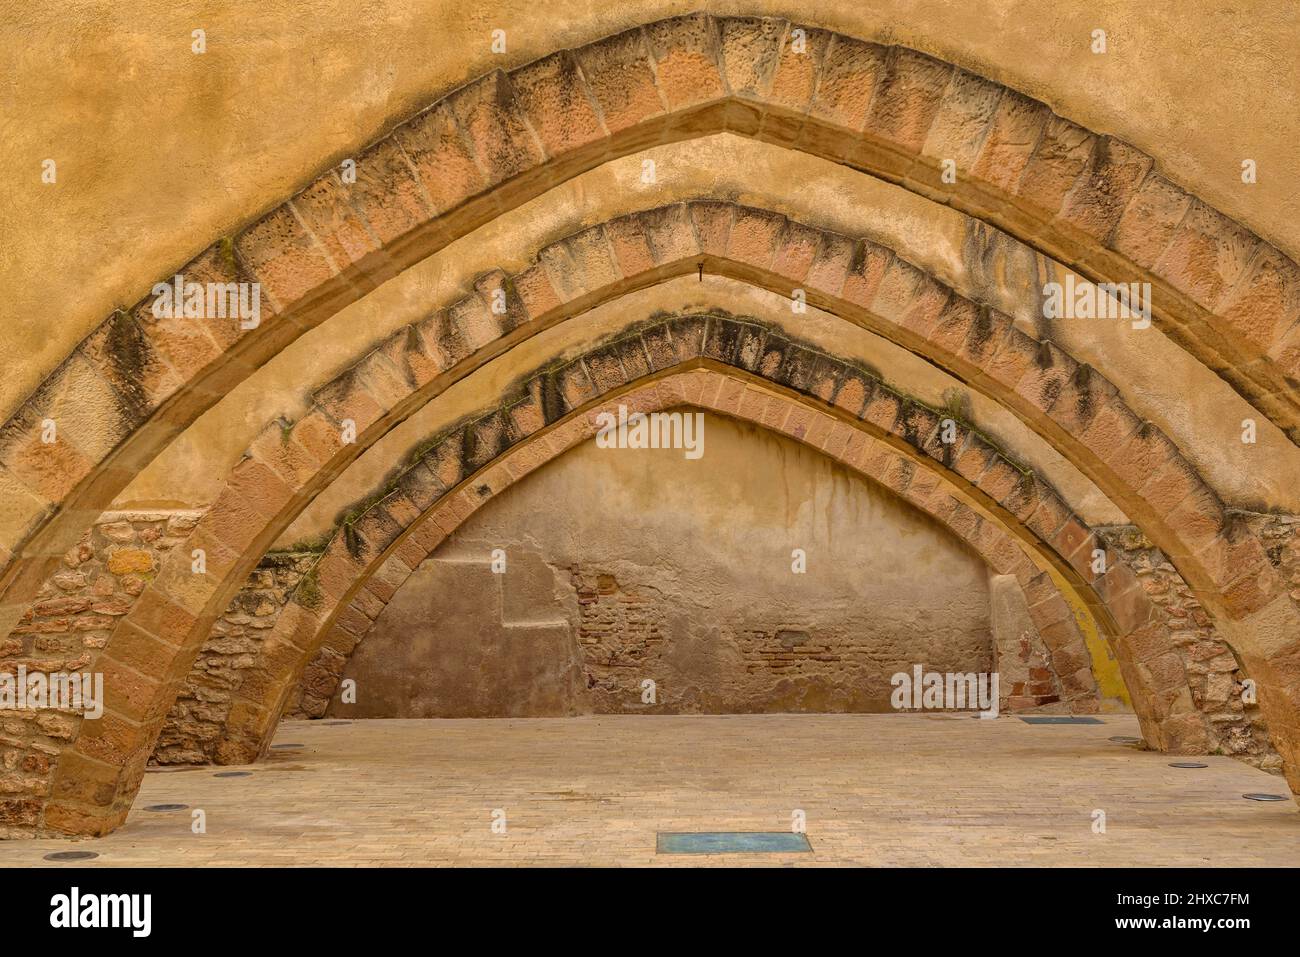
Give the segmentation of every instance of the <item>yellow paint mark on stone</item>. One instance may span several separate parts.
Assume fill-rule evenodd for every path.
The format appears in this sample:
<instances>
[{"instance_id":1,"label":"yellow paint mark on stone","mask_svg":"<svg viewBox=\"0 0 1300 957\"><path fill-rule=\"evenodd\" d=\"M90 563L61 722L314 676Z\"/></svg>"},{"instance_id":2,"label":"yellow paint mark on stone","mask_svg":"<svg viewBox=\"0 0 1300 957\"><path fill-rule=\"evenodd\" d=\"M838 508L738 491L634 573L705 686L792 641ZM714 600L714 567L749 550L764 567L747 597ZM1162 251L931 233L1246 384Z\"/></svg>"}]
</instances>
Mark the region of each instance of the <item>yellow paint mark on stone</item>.
<instances>
[{"instance_id":1,"label":"yellow paint mark on stone","mask_svg":"<svg viewBox=\"0 0 1300 957\"><path fill-rule=\"evenodd\" d=\"M147 573L153 570L153 557L148 551L137 549L120 548L113 550L108 559L107 567L110 572L117 575L136 573Z\"/></svg>"},{"instance_id":2,"label":"yellow paint mark on stone","mask_svg":"<svg viewBox=\"0 0 1300 957\"><path fill-rule=\"evenodd\" d=\"M1055 568L1048 568L1049 573L1069 606L1082 635L1091 658L1094 677L1097 682L1102 712L1131 711L1133 706L1126 686L1120 673L1118 662L1108 642L1101 633L1096 621L1079 595Z\"/></svg>"}]
</instances>

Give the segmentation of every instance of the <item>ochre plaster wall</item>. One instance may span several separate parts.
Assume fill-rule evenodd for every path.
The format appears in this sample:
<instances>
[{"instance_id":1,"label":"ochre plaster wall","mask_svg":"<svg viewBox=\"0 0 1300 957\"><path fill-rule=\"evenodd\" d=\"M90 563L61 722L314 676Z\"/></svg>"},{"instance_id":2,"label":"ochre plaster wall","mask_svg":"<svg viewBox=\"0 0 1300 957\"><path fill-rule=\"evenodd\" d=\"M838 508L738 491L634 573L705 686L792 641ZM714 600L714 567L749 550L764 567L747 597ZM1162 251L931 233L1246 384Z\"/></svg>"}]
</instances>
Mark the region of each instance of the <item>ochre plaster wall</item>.
<instances>
[{"instance_id":1,"label":"ochre plaster wall","mask_svg":"<svg viewBox=\"0 0 1300 957\"><path fill-rule=\"evenodd\" d=\"M736 2L551 0L530 5L504 0L420 2L416 0L286 0L224 5L152 0L123 4L94 0L70 0L59 5L6 2L0 20L0 45L12 55L0 93L5 121L0 158L8 172L0 208L5 239L0 261L0 343L29 359L0 381L0 408L7 413L114 307L128 304L219 236L234 231L447 90L498 67L505 68L648 21L701 9L720 14L785 16L866 39L906 44L1017 88L1085 127L1121 137L1156 157L1164 173L1295 256L1300 252L1297 236L1300 118L1291 107L1300 84L1300 14L1289 0L1257 0L1246 7L1217 0L1185 0L1174 7L1113 0L979 0L958 6L944 0L823 0L812 14L807 5L755 0ZM1259 183L1243 186L1239 162L1248 156L1260 165ZM1108 33L1109 53L1090 53L1090 33L1099 27ZM41 183L41 161L58 161L58 183ZM492 54L490 33L507 29L507 54ZM207 53L191 53L192 30L206 30Z\"/></svg>"},{"instance_id":2,"label":"ochre plaster wall","mask_svg":"<svg viewBox=\"0 0 1300 957\"><path fill-rule=\"evenodd\" d=\"M357 682L357 705L332 704L335 715L401 717L517 715L626 712L889 711L890 676L918 664L938 672L990 671L993 659L986 566L946 530L884 490L801 445L746 424L708 414L702 458L688 461L681 450L600 449L591 440L541 469L478 512L403 585L355 652L345 675ZM790 555L796 547L807 552L807 572L793 574ZM492 549L506 551L506 573L491 572ZM643 680L656 683L656 704L642 703Z\"/></svg>"}]
</instances>

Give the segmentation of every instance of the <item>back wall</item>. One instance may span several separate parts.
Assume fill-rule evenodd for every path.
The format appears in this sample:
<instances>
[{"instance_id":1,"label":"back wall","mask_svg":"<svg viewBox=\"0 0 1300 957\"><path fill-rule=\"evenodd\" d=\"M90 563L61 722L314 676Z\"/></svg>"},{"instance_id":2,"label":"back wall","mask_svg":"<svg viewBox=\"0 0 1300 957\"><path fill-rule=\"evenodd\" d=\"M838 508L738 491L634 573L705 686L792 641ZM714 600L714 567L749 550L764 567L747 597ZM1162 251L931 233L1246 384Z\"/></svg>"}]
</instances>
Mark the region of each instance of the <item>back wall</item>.
<instances>
[{"instance_id":1,"label":"back wall","mask_svg":"<svg viewBox=\"0 0 1300 957\"><path fill-rule=\"evenodd\" d=\"M946 529L881 488L805 446L747 424L711 414L705 418L703 456L689 461L681 450L600 449L590 441L525 478L475 514L405 582L355 652L344 676L357 682L357 703L332 705L332 715L366 717L524 716L622 712L705 713L889 710L890 676L918 664L935 671L990 671L993 667L987 567ZM793 549L806 553L806 573L792 572ZM492 572L495 549L505 552L505 573ZM643 701L645 680L654 681L654 703Z\"/></svg>"}]
</instances>

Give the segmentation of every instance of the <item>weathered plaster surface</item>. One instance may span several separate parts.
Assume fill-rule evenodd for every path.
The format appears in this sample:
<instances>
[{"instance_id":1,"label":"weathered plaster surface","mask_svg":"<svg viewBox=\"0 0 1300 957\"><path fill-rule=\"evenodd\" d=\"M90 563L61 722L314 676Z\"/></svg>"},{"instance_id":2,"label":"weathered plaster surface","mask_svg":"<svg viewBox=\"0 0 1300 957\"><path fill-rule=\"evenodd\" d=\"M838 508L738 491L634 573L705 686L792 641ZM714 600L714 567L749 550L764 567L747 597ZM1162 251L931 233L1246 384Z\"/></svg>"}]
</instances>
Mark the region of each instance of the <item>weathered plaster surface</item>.
<instances>
[{"instance_id":1,"label":"weathered plaster surface","mask_svg":"<svg viewBox=\"0 0 1300 957\"><path fill-rule=\"evenodd\" d=\"M884 490L791 440L717 416L708 416L703 457L688 461L681 450L600 449L591 441L549 464L475 515L403 585L354 654L345 676L357 682L357 705L333 704L333 714L394 717L525 715L601 712L889 711L890 676L918 664L938 672L988 672L993 665L987 568L951 533ZM796 547L807 552L807 572L793 574L790 555ZM505 574L491 572L492 549L507 552ZM642 681L656 682L656 704L642 702Z\"/></svg>"},{"instance_id":2,"label":"weathered plaster surface","mask_svg":"<svg viewBox=\"0 0 1300 957\"><path fill-rule=\"evenodd\" d=\"M826 0L815 9L765 0L699 3L659 0L633 4L562 0L531 6L500 0L479 3L313 0L228 7L146 0L126 7L75 0L57 7L7 4L0 25L0 42L14 59L4 93L5 136L0 138L0 158L13 175L5 184L0 335L7 351L29 357L0 383L0 409L11 410L113 307L127 303L216 238L230 233L446 90L493 69L513 66L645 21L700 9L722 14L790 16L870 40L904 43L1019 89L1086 127L1119 136L1155 156L1166 174L1296 256L1300 251L1295 228L1300 202L1291 186L1300 174L1300 119L1290 107L1300 83L1294 52L1300 45L1300 17L1286 0L1262 0L1245 9L1217 0L1190 0L1168 10L1113 0L984 0L955 7L943 0ZM1259 163L1260 182L1247 188L1239 180L1244 156ZM60 164L57 186L40 183L40 162L50 157ZM1107 30L1110 52L1099 57L1088 50L1092 30ZM508 53L491 53L490 31L507 29ZM191 54L191 32L206 29L207 53Z\"/></svg>"}]
</instances>

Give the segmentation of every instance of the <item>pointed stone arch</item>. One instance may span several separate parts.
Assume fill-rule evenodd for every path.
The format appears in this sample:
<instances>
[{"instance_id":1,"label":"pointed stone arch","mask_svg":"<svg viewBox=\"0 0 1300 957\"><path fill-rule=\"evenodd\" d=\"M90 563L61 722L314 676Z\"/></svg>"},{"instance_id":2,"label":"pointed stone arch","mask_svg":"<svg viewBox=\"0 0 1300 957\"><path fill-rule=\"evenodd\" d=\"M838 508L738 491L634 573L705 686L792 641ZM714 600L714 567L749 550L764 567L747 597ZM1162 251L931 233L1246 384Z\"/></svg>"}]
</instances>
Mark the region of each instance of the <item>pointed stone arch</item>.
<instances>
[{"instance_id":1,"label":"pointed stone arch","mask_svg":"<svg viewBox=\"0 0 1300 957\"><path fill-rule=\"evenodd\" d=\"M895 437L895 444L864 431L832 438L834 415L779 388L773 379L753 375L730 365L691 360L677 370L660 370L659 377L629 382L586 405L570 423L539 431L503 448L489 465L453 484L451 480L461 449L478 441L471 437L496 409L517 406L535 389L530 383L511 386L491 404L421 444L422 451L403 465L399 475L366 499L370 505L334 530L321 556L344 555L357 567L349 598L332 606L311 587L289 597L324 622L307 647L315 703L308 703L304 716L321 717L345 664L374 621L412 572L472 515L531 473L597 435L599 418L625 407L630 415L696 408L795 439L888 491L936 522L977 555L992 573L1013 577L1024 591L1031 620L1049 642L1050 661L1060 685L1063 702L1080 714L1098 710L1098 688L1088 647L1060 582L1032 545L1009 532L957 488L949 471L935 472L941 480L931 481L921 452ZM243 675L237 699L252 704L246 691L274 696L288 686L290 706L301 689L295 673L268 674L268 661L259 658ZM223 738L217 748L219 764L248 763L263 754L278 711L273 705L266 713L274 719L246 741ZM412 511L412 490L432 473L443 489L436 503L422 511ZM281 653L283 634L276 632L260 649L273 656ZM453 496L462 507L440 510L437 503Z\"/></svg>"},{"instance_id":2,"label":"pointed stone arch","mask_svg":"<svg viewBox=\"0 0 1300 957\"><path fill-rule=\"evenodd\" d=\"M310 600L287 607L230 705L219 761L234 764L253 760L264 750L298 671L324 645L315 680L328 682L362 634L410 571L470 513L514 480L594 433L597 405L622 402L627 388L649 409L684 402L784 431L891 489L965 538L992 568L1015 576L1031 593L1032 610L1050 647L1082 661L1078 630L1054 579L1025 554L1044 556L1073 582L1115 643L1149 739L1159 747L1195 749L1206 741L1204 727L1168 670L1156 677L1139 664L1161 651L1162 621L1123 562L1096 576L1093 549L1102 544L1052 490L1009 459L976 430L963 423L957 445L945 446L940 439L943 415L832 358L756 323L732 319L695 317L658 323L531 379L513 397L502 396L490 414L462 423L429 442L363 511L333 536L317 567ZM951 485L963 485L1024 537L1021 541L982 519ZM837 414L870 434L853 437L834 421ZM747 346L722 357L717 343L730 339ZM673 377L673 388L647 383L655 374ZM675 371L680 368L708 370L711 380ZM559 415L566 416L563 426L535 428ZM838 429L838 443L826 446L832 429ZM1073 687L1085 687L1085 677L1075 674Z\"/></svg>"},{"instance_id":3,"label":"pointed stone arch","mask_svg":"<svg viewBox=\"0 0 1300 957\"><path fill-rule=\"evenodd\" d=\"M198 577L181 560L170 561L111 636L102 668L118 692L109 696L109 711L92 729L83 725L73 747L60 756L45 825L83 833L110 829L125 815L164 715L210 624L303 499L300 490L314 488L319 476L333 474L350 455L340 452L335 421L314 412L287 431L276 425L233 472L227 490L186 543L210 548L208 574ZM963 435L959 451L934 445L938 415L872 382L858 371L785 340L780 348L759 348L742 323L694 321L691 337L650 340L637 336L601 350L579 365L556 370L526 406L497 416L492 429L460 455L476 469L491 462L511 428L530 434L627 381L629 366L643 376L688 362L732 364L752 374L783 372L787 387L861 423L863 429L897 429L896 442L920 445L930 463L954 454L953 471L972 470L977 476L975 489L1048 544L1061 572L1081 580L1096 597L1099 617L1114 620L1125 635L1158 642L1158 623L1137 581L1114 565L1100 578L1090 571L1092 535L1041 481L989 464L995 453L978 436ZM319 564L320 590L337 603L352 584L355 570L350 560L334 553ZM322 623L299 605L281 621L287 637L282 653L296 661L302 653L301 645ZM346 405L358 415L361 436L381 414L373 379L351 377L354 391ZM262 704L232 715L232 721L264 721L271 709ZM1267 700L1284 709L1286 688L1261 679ZM463 508L454 496L441 508ZM1281 739L1278 748L1288 760L1287 740Z\"/></svg>"},{"instance_id":4,"label":"pointed stone arch","mask_svg":"<svg viewBox=\"0 0 1300 957\"><path fill-rule=\"evenodd\" d=\"M1098 280L1149 280L1158 293L1157 323L1294 438L1298 437L1297 372L1300 363L1300 271L1283 253L1163 177L1150 158L1123 142L1082 129L1033 99L911 49L873 44L779 19L694 15L656 22L504 72L494 72L446 96L359 155L355 186L328 173L230 240L219 241L181 270L196 282L260 282L266 293L267 319L255 329L154 318L146 301L108 317L0 429L0 481L14 503L0 543L1 589L31 590L91 513L101 511L139 466L222 393L299 334L433 250L560 180L646 145L726 130L823 156L895 183L992 223ZM42 421L52 414L61 421L64 439L51 448L38 441ZM962 173L950 184L941 176L945 158ZM800 54L790 41L798 29L805 46ZM65 402L70 391L94 401Z\"/></svg>"},{"instance_id":5,"label":"pointed stone arch","mask_svg":"<svg viewBox=\"0 0 1300 957\"><path fill-rule=\"evenodd\" d=\"M1208 607L1235 617L1288 613L1257 540L1229 523L1221 504L1167 439L1128 410L1114 386L1054 347L1021 333L1009 319L959 296L882 247L815 230L763 211L726 204L684 204L622 219L590 229L548 248L564 267L556 272L540 261L511 279L518 301L503 315L492 312L484 292L510 277L488 276L477 293L398 333L346 374L317 393L317 407L295 424L273 423L254 441L250 458L234 470L226 491L195 534L213 559L201 582L183 564L167 568L118 628L124 635L168 638L145 646L157 652L179 635L186 650L203 617L215 615L265 547L279 515L250 517L250 498L268 497L290 516L355 455L339 444L339 422L354 420L362 448L447 384L552 320L635 287L702 255L727 274L777 290L802 282L812 301L901 343L998 399L1079 464L1081 448L1110 473L1104 490L1153 529L1181 569L1191 561L1189 579L1206 597ZM110 653L104 658L137 698L118 700L112 729L103 723L87 777L119 779L112 762L129 754L142 774L141 742L156 732L167 706L151 696L173 694L183 673L164 673L165 686ZM1286 668L1271 672L1269 659L1255 654L1248 663L1263 685L1289 690L1291 678ZM1206 577L1209 567L1231 578L1226 587ZM1173 495L1180 504L1157 508L1152 498ZM737 343L719 342L716 349L725 361ZM1248 650L1253 636L1240 630L1232 637ZM1295 650L1282 643L1273 650L1281 662ZM1189 534L1207 543L1200 554L1187 544ZM1179 518L1178 528L1161 528L1169 517ZM74 798L65 808L87 803Z\"/></svg>"},{"instance_id":6,"label":"pointed stone arch","mask_svg":"<svg viewBox=\"0 0 1300 957\"><path fill-rule=\"evenodd\" d=\"M785 295L801 288L808 303L853 322L933 362L960 381L998 401L1048 441L1148 531L1211 610L1233 619L1254 615L1277 600L1281 586L1257 540L1231 523L1222 502L1170 439L1131 410L1113 383L1051 342L1023 333L1010 317L960 295L880 244L809 226L769 211L731 203L699 201L652 209L593 226L545 247L531 264L511 275L496 270L480 276L474 293L396 333L358 365L316 392L316 406L331 424L349 418L361 429L381 429L416 405L449 374L459 377L527 336L632 291L700 268ZM494 301L497 290L505 291L503 312Z\"/></svg>"}]
</instances>

